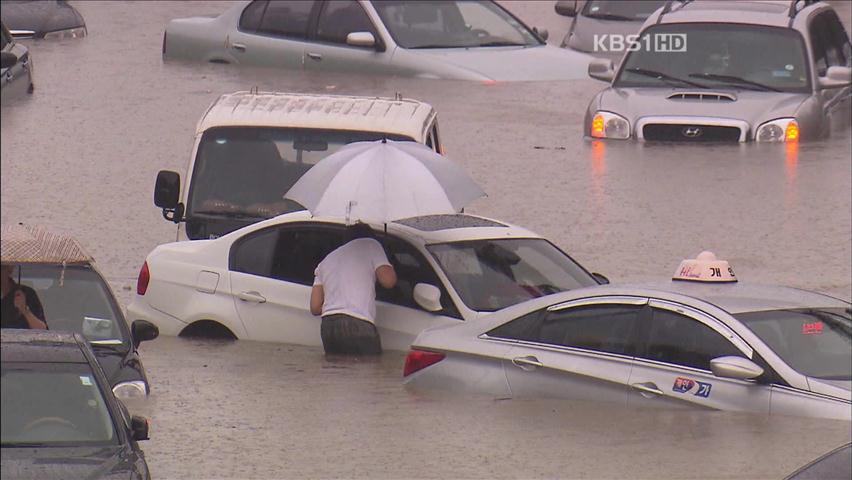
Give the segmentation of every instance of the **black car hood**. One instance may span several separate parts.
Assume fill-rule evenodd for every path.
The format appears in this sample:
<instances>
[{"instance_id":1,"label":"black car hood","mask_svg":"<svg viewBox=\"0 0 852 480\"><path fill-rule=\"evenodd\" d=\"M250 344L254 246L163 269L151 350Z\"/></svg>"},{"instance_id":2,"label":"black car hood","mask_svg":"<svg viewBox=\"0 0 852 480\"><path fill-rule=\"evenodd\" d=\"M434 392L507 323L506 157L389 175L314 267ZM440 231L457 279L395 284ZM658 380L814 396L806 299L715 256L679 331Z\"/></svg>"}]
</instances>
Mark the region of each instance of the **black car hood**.
<instances>
[{"instance_id":1,"label":"black car hood","mask_svg":"<svg viewBox=\"0 0 852 480\"><path fill-rule=\"evenodd\" d=\"M105 479L114 480L135 478L133 466L123 453L123 447L117 445L106 447L54 447L32 448L3 448L0 463L0 477L12 479L37 479L42 480L61 479L98 480Z\"/></svg>"},{"instance_id":2,"label":"black car hood","mask_svg":"<svg viewBox=\"0 0 852 480\"><path fill-rule=\"evenodd\" d=\"M68 3L55 1L3 1L0 7L0 14L2 14L2 21L9 30L31 30L35 32L35 38L43 38L45 33L86 26L82 16Z\"/></svg>"}]
</instances>

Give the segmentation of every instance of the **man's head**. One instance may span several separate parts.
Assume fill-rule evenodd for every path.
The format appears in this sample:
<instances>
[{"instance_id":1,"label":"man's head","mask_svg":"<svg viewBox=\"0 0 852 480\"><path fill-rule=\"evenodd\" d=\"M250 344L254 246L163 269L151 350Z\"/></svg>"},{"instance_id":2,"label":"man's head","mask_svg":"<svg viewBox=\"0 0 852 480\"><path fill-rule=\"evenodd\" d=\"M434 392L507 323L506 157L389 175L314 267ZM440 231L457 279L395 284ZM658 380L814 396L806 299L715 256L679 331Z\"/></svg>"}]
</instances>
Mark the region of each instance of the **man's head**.
<instances>
[{"instance_id":1,"label":"man's head","mask_svg":"<svg viewBox=\"0 0 852 480\"><path fill-rule=\"evenodd\" d=\"M358 239L363 238L374 238L374 233L371 227L367 224L360 222L355 223L355 224L347 226L345 234L346 240L347 242Z\"/></svg>"}]
</instances>

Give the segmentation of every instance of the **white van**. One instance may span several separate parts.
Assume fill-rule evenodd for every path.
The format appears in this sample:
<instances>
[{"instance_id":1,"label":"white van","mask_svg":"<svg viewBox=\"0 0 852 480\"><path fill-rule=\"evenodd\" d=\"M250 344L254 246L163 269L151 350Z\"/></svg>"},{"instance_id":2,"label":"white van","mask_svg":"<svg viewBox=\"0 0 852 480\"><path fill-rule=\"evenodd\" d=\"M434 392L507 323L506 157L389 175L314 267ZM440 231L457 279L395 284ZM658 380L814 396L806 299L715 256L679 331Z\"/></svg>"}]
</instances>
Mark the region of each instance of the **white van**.
<instances>
[{"instance_id":1,"label":"white van","mask_svg":"<svg viewBox=\"0 0 852 480\"><path fill-rule=\"evenodd\" d=\"M177 240L215 238L247 225L284 213L304 209L301 205L282 197L293 184L317 162L348 143L383 139L417 141L442 154L436 112L431 105L412 99L369 97L243 91L222 95L211 105L198 123L192 155L187 170L187 180L181 189L180 175L172 171L159 171L155 187L154 204L163 209L163 217L178 224Z\"/></svg>"}]
</instances>

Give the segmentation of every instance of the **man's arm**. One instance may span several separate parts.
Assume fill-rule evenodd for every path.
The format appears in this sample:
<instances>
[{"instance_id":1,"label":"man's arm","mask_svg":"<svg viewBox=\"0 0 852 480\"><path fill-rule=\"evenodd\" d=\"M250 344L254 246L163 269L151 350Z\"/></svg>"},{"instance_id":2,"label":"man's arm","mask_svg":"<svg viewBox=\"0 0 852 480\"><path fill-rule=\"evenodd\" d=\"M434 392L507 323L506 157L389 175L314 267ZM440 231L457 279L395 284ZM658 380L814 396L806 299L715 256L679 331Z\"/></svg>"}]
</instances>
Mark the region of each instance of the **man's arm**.
<instances>
[{"instance_id":1,"label":"man's arm","mask_svg":"<svg viewBox=\"0 0 852 480\"><path fill-rule=\"evenodd\" d=\"M30 329L38 329L47 330L47 324L34 313L30 307L28 300L31 300L25 292L19 289L15 292L14 303L23 317L27 322ZM34 303L35 308L43 315L40 302L36 299Z\"/></svg>"},{"instance_id":2,"label":"man's arm","mask_svg":"<svg viewBox=\"0 0 852 480\"><path fill-rule=\"evenodd\" d=\"M389 265L380 265L376 270L376 276L378 281L381 286L387 289L391 289L396 285L397 281L397 276L393 267Z\"/></svg>"},{"instance_id":3,"label":"man's arm","mask_svg":"<svg viewBox=\"0 0 852 480\"><path fill-rule=\"evenodd\" d=\"M324 302L324 290L322 284L318 284L313 286L311 294L310 303L310 310L313 315L317 316L321 315Z\"/></svg>"}]
</instances>

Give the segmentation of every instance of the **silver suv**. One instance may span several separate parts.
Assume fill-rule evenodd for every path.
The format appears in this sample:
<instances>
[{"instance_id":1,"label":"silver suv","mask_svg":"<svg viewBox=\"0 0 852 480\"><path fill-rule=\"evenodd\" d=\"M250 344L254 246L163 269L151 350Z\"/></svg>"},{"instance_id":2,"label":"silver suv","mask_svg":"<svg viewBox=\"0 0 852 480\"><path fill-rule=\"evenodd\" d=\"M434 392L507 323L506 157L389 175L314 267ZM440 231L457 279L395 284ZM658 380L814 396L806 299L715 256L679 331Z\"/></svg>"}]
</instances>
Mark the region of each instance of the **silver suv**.
<instances>
[{"instance_id":1,"label":"silver suv","mask_svg":"<svg viewBox=\"0 0 852 480\"><path fill-rule=\"evenodd\" d=\"M808 0L778 1L670 1L648 18L617 70L610 60L596 59L589 67L589 76L612 84L592 98L585 117L585 134L594 138L606 138L688 142L777 142L815 139L828 135L832 122L848 121L852 92L852 49L849 38L834 9L826 2Z\"/></svg>"}]
</instances>

